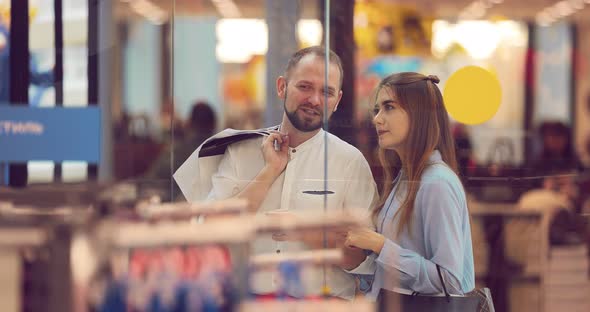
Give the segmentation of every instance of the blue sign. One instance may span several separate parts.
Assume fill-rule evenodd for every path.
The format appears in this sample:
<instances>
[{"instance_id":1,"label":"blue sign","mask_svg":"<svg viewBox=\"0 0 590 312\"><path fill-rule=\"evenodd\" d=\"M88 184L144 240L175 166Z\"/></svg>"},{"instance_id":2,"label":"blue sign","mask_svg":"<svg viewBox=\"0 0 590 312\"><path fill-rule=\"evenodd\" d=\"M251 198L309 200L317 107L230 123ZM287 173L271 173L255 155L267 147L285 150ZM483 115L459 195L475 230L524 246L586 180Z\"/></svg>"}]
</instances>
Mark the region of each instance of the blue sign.
<instances>
[{"instance_id":1,"label":"blue sign","mask_svg":"<svg viewBox=\"0 0 590 312\"><path fill-rule=\"evenodd\" d=\"M31 160L60 161L85 161L91 163L98 163L100 152L100 111L98 107L79 107L73 108L53 107L45 108L21 106L0 106L0 162L23 162Z\"/></svg>"}]
</instances>

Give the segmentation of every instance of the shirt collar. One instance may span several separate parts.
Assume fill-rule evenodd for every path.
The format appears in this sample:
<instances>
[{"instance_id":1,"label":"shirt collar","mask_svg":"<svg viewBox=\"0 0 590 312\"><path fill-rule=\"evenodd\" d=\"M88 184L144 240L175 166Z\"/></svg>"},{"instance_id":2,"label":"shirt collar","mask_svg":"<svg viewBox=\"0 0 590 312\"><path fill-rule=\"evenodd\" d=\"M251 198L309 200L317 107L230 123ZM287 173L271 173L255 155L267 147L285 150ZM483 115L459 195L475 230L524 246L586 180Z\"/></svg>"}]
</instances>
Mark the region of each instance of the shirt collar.
<instances>
[{"instance_id":1,"label":"shirt collar","mask_svg":"<svg viewBox=\"0 0 590 312\"><path fill-rule=\"evenodd\" d=\"M325 132L322 128L316 134L309 139L302 143L298 146L296 148L292 148L290 149L294 149L298 151L303 151L317 144L321 144Z\"/></svg>"},{"instance_id":2,"label":"shirt collar","mask_svg":"<svg viewBox=\"0 0 590 312\"><path fill-rule=\"evenodd\" d=\"M439 151L438 150L434 150L431 154L428 161L430 163L435 163L442 162L442 157Z\"/></svg>"},{"instance_id":3,"label":"shirt collar","mask_svg":"<svg viewBox=\"0 0 590 312\"><path fill-rule=\"evenodd\" d=\"M439 151L435 149L430 155L428 161L428 165L434 164L437 163L443 163L442 157ZM395 179L397 180L398 179L403 175L403 168L401 168L398 174Z\"/></svg>"}]
</instances>

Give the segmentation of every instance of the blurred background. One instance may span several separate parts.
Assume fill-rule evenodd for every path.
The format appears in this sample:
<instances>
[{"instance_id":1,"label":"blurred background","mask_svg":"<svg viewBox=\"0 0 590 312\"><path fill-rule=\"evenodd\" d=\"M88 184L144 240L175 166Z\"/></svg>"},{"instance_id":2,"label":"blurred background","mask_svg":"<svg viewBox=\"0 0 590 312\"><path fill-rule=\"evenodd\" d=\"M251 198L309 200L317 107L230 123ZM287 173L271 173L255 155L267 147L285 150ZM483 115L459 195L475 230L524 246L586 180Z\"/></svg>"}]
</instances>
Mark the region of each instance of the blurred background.
<instances>
[{"instance_id":1,"label":"blurred background","mask_svg":"<svg viewBox=\"0 0 590 312\"><path fill-rule=\"evenodd\" d=\"M0 201L47 207L96 202L96 194L108 186L129 185L135 188L134 198L156 195L163 201L183 201L182 195L172 179L172 174L204 139L225 128L253 129L280 124L283 109L275 94L275 81L292 53L302 47L327 43L342 59L344 67L343 99L329 126L330 131L359 148L367 158L378 183L382 176L376 156L377 139L371 122L372 92L380 79L394 72L412 71L439 76L441 91L450 75L466 65L476 65L491 71L499 80L503 91L500 109L492 119L478 126L453 122L462 178L471 199L477 284L491 288L497 311L589 311L587 216L590 212L590 34L590 0L412 0L0 0ZM552 280L551 270L560 266L551 262L552 246L583 246L582 256L565 265L569 276L584 276L583 280ZM24 139L11 138L15 133L36 133L35 117L64 128L36 145ZM18 113L3 108L22 108Z\"/></svg>"}]
</instances>

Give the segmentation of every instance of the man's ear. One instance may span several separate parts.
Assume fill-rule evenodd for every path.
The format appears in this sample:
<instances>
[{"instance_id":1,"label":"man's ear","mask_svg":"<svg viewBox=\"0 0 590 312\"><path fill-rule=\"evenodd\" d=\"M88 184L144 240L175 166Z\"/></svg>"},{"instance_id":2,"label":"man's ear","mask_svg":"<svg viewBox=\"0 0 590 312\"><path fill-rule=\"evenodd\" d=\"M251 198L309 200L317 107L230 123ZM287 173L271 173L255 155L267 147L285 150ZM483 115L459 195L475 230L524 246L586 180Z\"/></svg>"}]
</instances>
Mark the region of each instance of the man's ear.
<instances>
[{"instance_id":1,"label":"man's ear","mask_svg":"<svg viewBox=\"0 0 590 312\"><path fill-rule=\"evenodd\" d=\"M342 90L340 90L338 96L337 102L335 106L334 107L333 112L336 112L340 103L341 97L342 99L342 94L343 94Z\"/></svg>"},{"instance_id":2,"label":"man's ear","mask_svg":"<svg viewBox=\"0 0 590 312\"><path fill-rule=\"evenodd\" d=\"M281 76L280 75L277 79L276 83L277 93L279 98L284 99L286 94L287 82L285 77Z\"/></svg>"}]
</instances>

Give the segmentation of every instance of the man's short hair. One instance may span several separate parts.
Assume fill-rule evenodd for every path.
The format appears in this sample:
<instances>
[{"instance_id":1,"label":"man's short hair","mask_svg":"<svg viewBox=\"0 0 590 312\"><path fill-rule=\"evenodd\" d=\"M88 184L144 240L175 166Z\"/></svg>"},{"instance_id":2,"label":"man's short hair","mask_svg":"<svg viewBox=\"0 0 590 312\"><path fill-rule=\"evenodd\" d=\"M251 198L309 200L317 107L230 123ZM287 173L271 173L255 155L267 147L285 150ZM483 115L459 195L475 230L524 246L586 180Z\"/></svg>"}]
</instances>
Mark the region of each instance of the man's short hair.
<instances>
[{"instance_id":1,"label":"man's short hair","mask_svg":"<svg viewBox=\"0 0 590 312\"><path fill-rule=\"evenodd\" d=\"M326 55L325 47L319 46L312 46L300 50L294 53L289 60L287 66L285 70L285 76L288 80L289 75L293 68L295 68L302 58L310 54L315 56L320 57L325 59ZM340 76L339 82L341 88L343 77L343 70L341 61L339 57L336 53L329 49L329 62L336 65L338 68Z\"/></svg>"}]
</instances>

